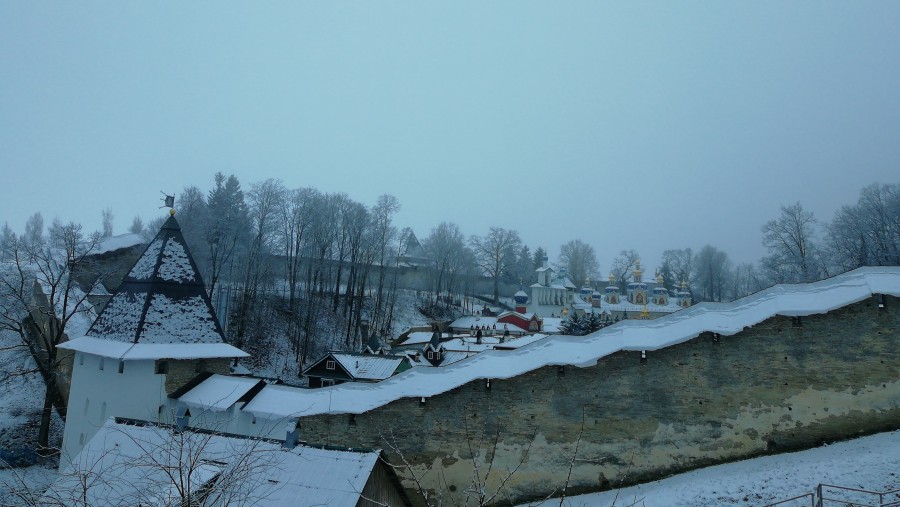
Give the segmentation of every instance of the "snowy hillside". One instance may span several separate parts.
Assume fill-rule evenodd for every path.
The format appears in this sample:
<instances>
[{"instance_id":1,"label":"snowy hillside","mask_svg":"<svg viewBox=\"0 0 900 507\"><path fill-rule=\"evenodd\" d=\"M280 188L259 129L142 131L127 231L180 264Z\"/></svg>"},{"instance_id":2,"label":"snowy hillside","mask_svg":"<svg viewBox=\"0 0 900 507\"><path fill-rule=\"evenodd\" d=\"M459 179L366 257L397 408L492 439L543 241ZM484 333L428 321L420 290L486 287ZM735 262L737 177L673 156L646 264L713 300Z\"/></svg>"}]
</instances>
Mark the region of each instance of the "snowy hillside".
<instances>
[{"instance_id":1,"label":"snowy hillside","mask_svg":"<svg viewBox=\"0 0 900 507\"><path fill-rule=\"evenodd\" d=\"M802 452L769 456L706 468L678 475L662 480L623 489L568 498L563 504L568 507L625 506L707 507L724 506L760 506L810 493L821 483L879 492L885 492L900 489L900 430L833 444ZM877 505L871 495L857 493L850 497L839 491L832 491L828 497L857 501L856 505ZM559 505L559 499L527 505ZM804 502L787 504L792 506L811 505L808 496ZM884 500L900 501L900 491Z\"/></svg>"}]
</instances>

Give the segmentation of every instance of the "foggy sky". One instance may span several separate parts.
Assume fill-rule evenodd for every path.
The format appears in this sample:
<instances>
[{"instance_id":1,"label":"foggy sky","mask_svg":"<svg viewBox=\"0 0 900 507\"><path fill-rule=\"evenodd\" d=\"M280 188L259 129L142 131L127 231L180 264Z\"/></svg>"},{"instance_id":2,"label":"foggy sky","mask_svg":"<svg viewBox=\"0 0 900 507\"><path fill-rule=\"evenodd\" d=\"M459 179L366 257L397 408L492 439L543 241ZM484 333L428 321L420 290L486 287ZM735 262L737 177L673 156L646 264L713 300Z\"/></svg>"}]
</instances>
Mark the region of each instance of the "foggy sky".
<instances>
[{"instance_id":1,"label":"foggy sky","mask_svg":"<svg viewBox=\"0 0 900 507\"><path fill-rule=\"evenodd\" d=\"M395 224L411 227L421 239L443 220L457 223L465 234L484 234L491 225L517 229L530 248L545 247L554 261L561 243L577 238L595 246L603 275L620 249L636 248L650 271L658 266L661 250L713 244L739 263L762 257L760 226L778 215L779 206L799 201L825 223L840 206L855 203L863 186L900 180L900 2L345 2L181 2L0 2L0 219L21 232L28 216L41 210L47 224L56 216L98 230L102 208L113 209L116 233L125 232L136 214L146 221L162 214L159 190L176 193L189 184L208 190L216 171L237 175L246 191L253 181L280 177L289 188L312 186L324 192L342 192L370 206L381 193L395 194L403 205Z\"/></svg>"}]
</instances>

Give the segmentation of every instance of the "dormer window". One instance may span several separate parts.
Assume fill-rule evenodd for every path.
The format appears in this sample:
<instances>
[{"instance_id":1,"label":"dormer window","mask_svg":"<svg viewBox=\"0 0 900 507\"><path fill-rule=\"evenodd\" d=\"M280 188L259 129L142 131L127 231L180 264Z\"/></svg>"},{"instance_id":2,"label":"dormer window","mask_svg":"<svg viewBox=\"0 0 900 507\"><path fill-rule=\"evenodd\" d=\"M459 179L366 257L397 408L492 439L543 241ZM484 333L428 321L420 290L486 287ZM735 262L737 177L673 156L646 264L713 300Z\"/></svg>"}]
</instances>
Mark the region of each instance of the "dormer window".
<instances>
[{"instance_id":1,"label":"dormer window","mask_svg":"<svg viewBox=\"0 0 900 507\"><path fill-rule=\"evenodd\" d=\"M326 369L329 370L333 370L336 368L336 364L335 361L329 360L330 361L326 361Z\"/></svg>"}]
</instances>

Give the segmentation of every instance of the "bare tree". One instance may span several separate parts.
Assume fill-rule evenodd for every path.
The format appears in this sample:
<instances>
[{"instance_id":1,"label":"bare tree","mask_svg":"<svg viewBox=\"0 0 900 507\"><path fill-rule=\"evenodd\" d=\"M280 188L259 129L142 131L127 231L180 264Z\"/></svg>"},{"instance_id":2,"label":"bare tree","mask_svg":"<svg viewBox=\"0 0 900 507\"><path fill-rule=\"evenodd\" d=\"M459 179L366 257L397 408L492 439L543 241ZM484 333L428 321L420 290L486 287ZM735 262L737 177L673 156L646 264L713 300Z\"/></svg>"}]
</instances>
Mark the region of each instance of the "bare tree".
<instances>
[{"instance_id":1,"label":"bare tree","mask_svg":"<svg viewBox=\"0 0 900 507\"><path fill-rule=\"evenodd\" d=\"M867 265L900 265L900 184L886 185L874 184L863 189L856 205L844 206L836 212L833 220L826 228L826 248L831 268L841 272Z\"/></svg>"},{"instance_id":2,"label":"bare tree","mask_svg":"<svg viewBox=\"0 0 900 507\"><path fill-rule=\"evenodd\" d=\"M758 271L755 265L751 263L744 263L734 267L731 279L730 299L735 300L762 290L768 286L762 275Z\"/></svg>"},{"instance_id":3,"label":"bare tree","mask_svg":"<svg viewBox=\"0 0 900 507\"><path fill-rule=\"evenodd\" d=\"M135 234L141 234L144 228L143 220L139 216L135 216L130 227L129 228L129 232Z\"/></svg>"},{"instance_id":4,"label":"bare tree","mask_svg":"<svg viewBox=\"0 0 900 507\"><path fill-rule=\"evenodd\" d=\"M425 239L424 246L431 263L432 289L436 304L441 293L445 291L449 293L453 290L454 278L459 272L464 258L464 249L466 251L465 238L456 223L444 222L433 228L430 235Z\"/></svg>"},{"instance_id":5,"label":"bare tree","mask_svg":"<svg viewBox=\"0 0 900 507\"><path fill-rule=\"evenodd\" d=\"M393 225L393 217L400 208L399 200L393 195L386 194L379 196L376 204L372 209L371 214L373 219L375 247L378 254L379 274L376 297L374 306L373 325L377 327L385 324L384 309L384 282L386 274L386 257L389 251L389 246L396 233L396 229Z\"/></svg>"},{"instance_id":6,"label":"bare tree","mask_svg":"<svg viewBox=\"0 0 900 507\"><path fill-rule=\"evenodd\" d=\"M593 247L578 239L570 241L563 245L560 250L559 261L561 265L565 266L569 275L575 284L579 287L590 279L595 279L599 271L599 265L597 261L595 252Z\"/></svg>"},{"instance_id":7,"label":"bare tree","mask_svg":"<svg viewBox=\"0 0 900 507\"><path fill-rule=\"evenodd\" d=\"M111 208L106 207L102 212L102 237L105 238L111 237L113 234L113 223L114 217Z\"/></svg>"},{"instance_id":8,"label":"bare tree","mask_svg":"<svg viewBox=\"0 0 900 507\"><path fill-rule=\"evenodd\" d=\"M282 486L269 478L281 467L286 456L278 444L257 439L227 437L210 431L185 430L136 421L116 422L110 420L86 446L44 494L35 494L24 484L13 490L25 505L87 507L129 505L155 505L169 507L255 506Z\"/></svg>"},{"instance_id":9,"label":"bare tree","mask_svg":"<svg viewBox=\"0 0 900 507\"><path fill-rule=\"evenodd\" d=\"M694 262L697 272L697 283L702 299L706 301L723 301L726 296L726 291L730 281L730 262L726 253L710 245L705 245L697 255Z\"/></svg>"},{"instance_id":10,"label":"bare tree","mask_svg":"<svg viewBox=\"0 0 900 507\"><path fill-rule=\"evenodd\" d=\"M610 269L612 274L616 277L618 285L622 288L623 294L628 283L628 280L632 275L639 261L639 254L633 249L628 250L622 250L619 255L614 259Z\"/></svg>"},{"instance_id":11,"label":"bare tree","mask_svg":"<svg viewBox=\"0 0 900 507\"><path fill-rule=\"evenodd\" d=\"M72 274L74 270L90 271L88 256L97 248L101 238L98 233L85 237L79 224L71 223L64 225L55 222L47 239L35 236L36 228L29 231L31 237L23 237L6 246L5 261L0 267L0 328L16 333L21 340L21 345L29 349L45 382L46 386L37 444L39 449L48 449L52 410L59 393L58 388L61 375L62 358L57 346L67 339L67 332L74 322L78 322L83 333L92 320L93 312L86 296L93 287L81 292ZM97 284L100 277L92 277Z\"/></svg>"},{"instance_id":12,"label":"bare tree","mask_svg":"<svg viewBox=\"0 0 900 507\"><path fill-rule=\"evenodd\" d=\"M781 207L781 214L777 219L771 220L762 227L763 237L763 244L768 250L769 254L761 262L774 283L789 283L815 281L819 274L816 256L815 233L816 220L812 212L804 210L799 202L793 205Z\"/></svg>"},{"instance_id":13,"label":"bare tree","mask_svg":"<svg viewBox=\"0 0 900 507\"><path fill-rule=\"evenodd\" d=\"M17 236L5 221L1 232L0 233L0 262L8 260L7 255L11 250L12 247L17 240Z\"/></svg>"},{"instance_id":14,"label":"bare tree","mask_svg":"<svg viewBox=\"0 0 900 507\"><path fill-rule=\"evenodd\" d=\"M695 275L694 264L694 255L691 248L673 249L665 250L662 255L662 273L669 289L674 289L683 281L689 284L693 284Z\"/></svg>"},{"instance_id":15,"label":"bare tree","mask_svg":"<svg viewBox=\"0 0 900 507\"><path fill-rule=\"evenodd\" d=\"M470 237L470 244L478 262L484 273L493 279L493 296L495 304L499 302L499 282L505 271L515 263L515 256L522 243L517 231L505 229L500 227L491 227L484 237L474 236Z\"/></svg>"},{"instance_id":16,"label":"bare tree","mask_svg":"<svg viewBox=\"0 0 900 507\"><path fill-rule=\"evenodd\" d=\"M25 242L25 245L30 249L39 249L44 240L44 221L40 212L36 212L27 220L24 233L22 237Z\"/></svg>"},{"instance_id":17,"label":"bare tree","mask_svg":"<svg viewBox=\"0 0 900 507\"><path fill-rule=\"evenodd\" d=\"M273 239L276 229L277 212L281 207L286 192L280 181L269 179L262 182L253 184L247 195L249 217L251 228L250 239L246 249L246 255L241 259L243 275L238 292L237 307L233 313L235 326L232 332L236 346L243 347L250 322L258 316L261 283L271 277L273 267L271 255Z\"/></svg>"}]
</instances>

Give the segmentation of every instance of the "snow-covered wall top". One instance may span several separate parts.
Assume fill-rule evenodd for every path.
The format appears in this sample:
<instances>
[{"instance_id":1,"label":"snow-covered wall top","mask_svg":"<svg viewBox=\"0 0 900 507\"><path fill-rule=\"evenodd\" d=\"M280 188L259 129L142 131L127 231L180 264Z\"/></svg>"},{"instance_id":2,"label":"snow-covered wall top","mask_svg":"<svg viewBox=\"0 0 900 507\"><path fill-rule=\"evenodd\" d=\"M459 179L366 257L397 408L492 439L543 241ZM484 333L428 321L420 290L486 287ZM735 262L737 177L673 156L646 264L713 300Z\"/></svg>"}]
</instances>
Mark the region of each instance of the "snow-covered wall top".
<instances>
[{"instance_id":1,"label":"snow-covered wall top","mask_svg":"<svg viewBox=\"0 0 900 507\"><path fill-rule=\"evenodd\" d=\"M91 254L101 254L135 246L142 244L144 241L141 235L133 233L126 233L119 235L113 236L103 239L96 250Z\"/></svg>"},{"instance_id":2,"label":"snow-covered wall top","mask_svg":"<svg viewBox=\"0 0 900 507\"><path fill-rule=\"evenodd\" d=\"M414 368L377 384L347 383L320 389L302 389L279 385L268 385L242 408L260 417L275 418L306 416L327 413L363 413L401 398L434 396L480 378L511 378L548 365L570 365L585 367L595 365L598 359L621 350L655 350L687 341L705 332L714 332L728 337L774 316L800 316L825 313L866 299L875 294L885 294L900 297L900 267L862 268L816 283L776 286L731 303L703 303L655 320L637 320L623 321L587 336L551 336L513 351L486 351L454 364L440 368Z\"/></svg>"}]
</instances>

